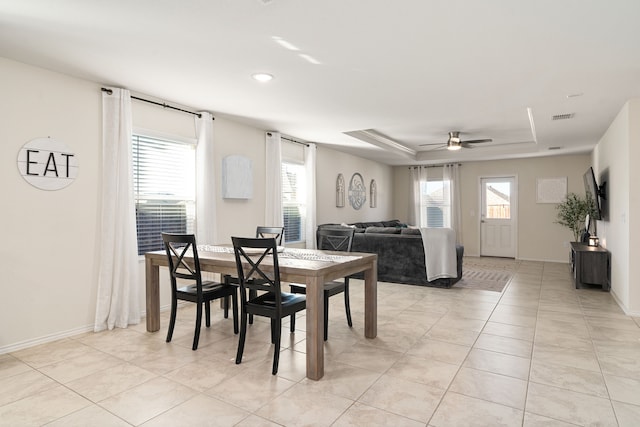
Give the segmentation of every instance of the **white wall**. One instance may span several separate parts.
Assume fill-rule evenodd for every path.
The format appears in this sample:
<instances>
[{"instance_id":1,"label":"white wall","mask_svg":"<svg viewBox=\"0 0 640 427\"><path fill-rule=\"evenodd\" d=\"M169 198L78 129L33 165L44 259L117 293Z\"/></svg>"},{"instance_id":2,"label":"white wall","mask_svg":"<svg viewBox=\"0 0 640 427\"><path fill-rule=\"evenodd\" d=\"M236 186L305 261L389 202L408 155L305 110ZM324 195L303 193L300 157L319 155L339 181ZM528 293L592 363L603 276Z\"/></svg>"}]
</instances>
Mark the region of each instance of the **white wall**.
<instances>
[{"instance_id":1,"label":"white wall","mask_svg":"<svg viewBox=\"0 0 640 427\"><path fill-rule=\"evenodd\" d=\"M0 248L0 258L2 265L2 297L0 301L0 348L45 336L80 331L94 323L96 288L94 284L97 268L94 256L97 246L97 231L99 194L96 190L100 183L101 95L98 85L27 66L0 58L0 91L4 100L0 104L0 138L3 154L0 158L0 177L3 187L2 219L4 239ZM33 187L20 176L16 165L17 155L23 144L35 138L48 136L63 142L75 153L79 166L78 178L66 188L56 191L44 191Z\"/></svg>"},{"instance_id":2,"label":"white wall","mask_svg":"<svg viewBox=\"0 0 640 427\"><path fill-rule=\"evenodd\" d=\"M242 236L255 237L256 226L264 225L265 207L265 131L247 126L228 120L216 118L214 125L215 160L216 167L220 170L223 158L229 155L240 155L250 158L252 162L253 184L253 197L247 200L239 199L223 199L221 194L221 172L216 173L215 191L217 195L216 204L217 243L231 243L231 236Z\"/></svg>"},{"instance_id":3,"label":"white wall","mask_svg":"<svg viewBox=\"0 0 640 427\"><path fill-rule=\"evenodd\" d=\"M348 223L366 221L379 221L393 219L393 168L389 166L331 149L319 146L317 150L317 175L316 184L317 208L316 219L318 224L329 223ZM357 172L362 175L367 192L367 200L364 206L356 211L348 202L348 186L352 175ZM341 172L344 177L346 186L345 193L345 206L341 208L336 207L336 178ZM371 208L369 203L370 197L370 183L373 178L377 183L377 208Z\"/></svg>"},{"instance_id":4,"label":"white wall","mask_svg":"<svg viewBox=\"0 0 640 427\"><path fill-rule=\"evenodd\" d=\"M634 99L629 102L629 154L628 158L629 166L629 178L627 183L629 190L629 213L628 217L629 223L629 233L626 237L629 248L629 288L628 305L625 309L636 317L640 317L640 284L637 279L640 275L640 264L636 261L640 260L640 246L630 244L634 241L640 241L640 192L637 185L640 181L640 168L638 168L638 159L640 159L640 99Z\"/></svg>"},{"instance_id":5,"label":"white wall","mask_svg":"<svg viewBox=\"0 0 640 427\"><path fill-rule=\"evenodd\" d=\"M3 207L0 218L5 226L3 243L0 247L3 295L0 301L0 354L93 329L96 302L99 236L101 163L101 85L0 58L0 91L4 99L0 106L0 138L3 154L0 158L0 178L3 184ZM218 169L212 190L216 195L217 243L228 243L232 235L254 236L256 226L264 223L265 131L214 115L214 168ZM338 221L349 220L383 219L390 216L391 168L336 151L318 148L318 218ZM35 138L47 136L66 143L75 154L79 164L78 178L69 186L59 191L45 191L34 188L20 177L16 163L18 153L23 144ZM348 176L357 170L368 180L374 178L378 181L379 203L377 209L364 208L358 212L346 207L339 211L355 214L348 218L328 213L326 209L333 206L336 169ZM134 128L185 138L195 138L194 116L136 101L132 102ZM251 200L221 199L221 166L224 156L238 153L252 160L254 192ZM161 306L169 305L169 287L166 273L161 271ZM140 308L144 311L144 263L140 260Z\"/></svg>"},{"instance_id":6,"label":"white wall","mask_svg":"<svg viewBox=\"0 0 640 427\"><path fill-rule=\"evenodd\" d=\"M593 160L596 176L599 186L606 180L606 215L603 221L597 221L598 233L601 244L611 252L611 292L627 314L640 315L640 284L635 280L640 272L640 266L637 261L640 257L640 250L630 243L640 238L640 197L637 189L631 183L640 181L640 171L637 166L637 161L640 157L640 99L632 99L624 106L601 139L593 153Z\"/></svg>"},{"instance_id":7,"label":"white wall","mask_svg":"<svg viewBox=\"0 0 640 427\"><path fill-rule=\"evenodd\" d=\"M101 140L101 96L100 85L0 58L0 89L6 102L1 103L0 112L3 122L0 128L0 136L5 154L1 159L0 175L5 188L3 201L2 218L7 236L0 250L4 275L2 280L4 293L0 309L0 353L92 329L95 316L98 236L100 212ZM212 189L217 195L216 215L218 227L218 242L230 242L230 235L254 235L256 224L261 224L264 218L264 131L217 117L214 123L215 164L211 166L221 170L222 158L230 154L241 154L253 159L254 197L250 200L221 199L221 173L216 174L217 181ZM75 152L79 163L79 176L69 187L58 191L44 191L34 188L20 177L16 164L17 154L24 143L34 138L48 136L64 142ZM134 100L132 104L134 128L151 130L164 135L195 138L194 116ZM161 285L161 306L169 305L169 286L166 279ZM144 261L140 259L140 282L141 308L144 311Z\"/></svg>"},{"instance_id":8,"label":"white wall","mask_svg":"<svg viewBox=\"0 0 640 427\"><path fill-rule=\"evenodd\" d=\"M517 259L536 260L562 262L568 262L569 252L568 242L574 240L572 233L569 229L556 224L556 204L536 204L536 183L538 178L568 177L568 191L584 196L585 192L582 176L590 165L590 156L585 154L579 155L561 156L478 162L466 162L460 166L461 192L462 234L461 242L465 247L465 255L478 256L480 252L479 223L480 197L480 177L516 176L518 184L518 236ZM408 215L408 204L409 172L407 167L395 167L394 172L395 216L406 222Z\"/></svg>"}]
</instances>

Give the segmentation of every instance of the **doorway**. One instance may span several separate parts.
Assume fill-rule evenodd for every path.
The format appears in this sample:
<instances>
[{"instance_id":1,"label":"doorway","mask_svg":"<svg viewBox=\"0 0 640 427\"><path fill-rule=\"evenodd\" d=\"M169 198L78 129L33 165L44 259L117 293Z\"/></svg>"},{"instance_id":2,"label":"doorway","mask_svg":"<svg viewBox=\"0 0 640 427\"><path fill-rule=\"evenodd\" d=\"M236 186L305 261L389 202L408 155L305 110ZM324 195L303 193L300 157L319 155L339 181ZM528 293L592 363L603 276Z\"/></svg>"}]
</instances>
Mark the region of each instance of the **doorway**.
<instances>
[{"instance_id":1,"label":"doorway","mask_svg":"<svg viewBox=\"0 0 640 427\"><path fill-rule=\"evenodd\" d=\"M504 177L482 177L480 180L481 192L480 241L480 256L487 256L515 258L517 244L516 240L517 220L517 183L515 175Z\"/></svg>"}]
</instances>

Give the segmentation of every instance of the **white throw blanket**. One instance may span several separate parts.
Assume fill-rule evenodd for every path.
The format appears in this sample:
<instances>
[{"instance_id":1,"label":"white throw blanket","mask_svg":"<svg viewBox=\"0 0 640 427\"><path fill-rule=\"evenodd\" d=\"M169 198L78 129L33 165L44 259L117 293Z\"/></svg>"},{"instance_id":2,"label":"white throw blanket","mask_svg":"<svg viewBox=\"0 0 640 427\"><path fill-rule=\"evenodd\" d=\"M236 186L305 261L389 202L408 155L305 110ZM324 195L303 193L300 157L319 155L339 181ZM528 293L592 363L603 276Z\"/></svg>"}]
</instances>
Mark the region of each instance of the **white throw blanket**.
<instances>
[{"instance_id":1,"label":"white throw blanket","mask_svg":"<svg viewBox=\"0 0 640 427\"><path fill-rule=\"evenodd\" d=\"M420 228L424 249L427 280L431 281L442 278L453 278L457 277L456 242L455 231L450 228Z\"/></svg>"}]
</instances>

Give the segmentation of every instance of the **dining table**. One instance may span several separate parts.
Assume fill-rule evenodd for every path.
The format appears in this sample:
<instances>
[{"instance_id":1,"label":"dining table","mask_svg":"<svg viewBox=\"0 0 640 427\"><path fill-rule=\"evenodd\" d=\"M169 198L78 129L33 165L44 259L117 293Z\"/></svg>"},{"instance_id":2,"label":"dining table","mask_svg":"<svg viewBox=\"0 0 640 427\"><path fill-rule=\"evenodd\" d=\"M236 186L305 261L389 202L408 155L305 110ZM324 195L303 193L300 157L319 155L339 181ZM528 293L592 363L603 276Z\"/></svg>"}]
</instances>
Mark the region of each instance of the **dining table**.
<instances>
[{"instance_id":1,"label":"dining table","mask_svg":"<svg viewBox=\"0 0 640 427\"><path fill-rule=\"evenodd\" d=\"M324 283L362 272L364 277L364 334L366 338L375 338L377 334L377 254L372 253L344 252L292 248L286 247L277 252L281 282L305 283L307 288L306 293L306 377L316 381L324 376L324 302L323 293ZM160 267L168 266L168 259L164 250L145 253L146 309L146 326L148 332L156 332L160 330ZM237 276L236 262L233 248L227 245L198 245L198 254L201 270L226 275ZM273 271L273 262L267 259L260 265L266 272ZM186 261L194 260L186 256Z\"/></svg>"}]
</instances>

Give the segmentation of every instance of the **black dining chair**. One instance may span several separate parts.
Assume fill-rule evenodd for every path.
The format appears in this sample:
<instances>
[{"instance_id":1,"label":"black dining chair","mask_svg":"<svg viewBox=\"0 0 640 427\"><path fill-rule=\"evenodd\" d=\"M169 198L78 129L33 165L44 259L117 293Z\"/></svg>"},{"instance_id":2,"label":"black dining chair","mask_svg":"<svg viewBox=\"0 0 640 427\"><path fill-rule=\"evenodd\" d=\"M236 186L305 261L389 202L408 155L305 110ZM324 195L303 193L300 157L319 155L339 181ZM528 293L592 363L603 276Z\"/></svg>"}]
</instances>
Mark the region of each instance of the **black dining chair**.
<instances>
[{"instance_id":1,"label":"black dining chair","mask_svg":"<svg viewBox=\"0 0 640 427\"><path fill-rule=\"evenodd\" d=\"M238 334L238 311L237 288L226 282L220 283L209 281L202 281L201 269L198 255L195 234L181 234L161 233L168 259L172 294L171 316L166 341L171 342L176 320L178 300L193 302L197 304L196 321L192 350L196 350L198 346L202 319L202 306L204 305L205 311L206 327L210 327L210 301L224 297L224 317L228 319L229 296L232 300L234 334ZM178 287L178 279L191 283L185 286ZM193 256L193 262L189 263L185 258Z\"/></svg>"},{"instance_id":2,"label":"black dining chair","mask_svg":"<svg viewBox=\"0 0 640 427\"><path fill-rule=\"evenodd\" d=\"M284 236L285 227L261 226L256 226L256 238L267 238L272 237L276 239L277 245L282 245L282 240ZM249 315L249 324L253 324L253 315ZM231 276L230 281L237 284L237 278L232 278ZM251 293L250 297L255 297L255 293Z\"/></svg>"},{"instance_id":3,"label":"black dining chair","mask_svg":"<svg viewBox=\"0 0 640 427\"><path fill-rule=\"evenodd\" d=\"M323 250L351 252L354 233L354 229L350 228L348 229L321 229L317 230L317 248ZM328 337L328 328L329 298L340 293L344 294L345 309L348 326L352 328L352 321L350 309L349 292L349 277L345 277L342 281L333 281L325 283L323 292L324 298L324 340L326 341ZM292 293L301 294L306 294L306 284L291 283L290 288ZM291 319L291 327L295 329L295 314Z\"/></svg>"},{"instance_id":4,"label":"black dining chair","mask_svg":"<svg viewBox=\"0 0 640 427\"><path fill-rule=\"evenodd\" d=\"M282 245L282 241L284 236L285 227L258 226L256 229L256 238L267 238L272 237L276 239L277 245Z\"/></svg>"},{"instance_id":5,"label":"black dining chair","mask_svg":"<svg viewBox=\"0 0 640 427\"><path fill-rule=\"evenodd\" d=\"M268 317L271 321L271 342L275 344L272 371L273 376L277 373L278 369L282 327L282 318L293 315L306 308L306 296L282 292L281 287L277 248L277 241L273 238L248 238L232 237L237 270L240 286L241 313L240 332L236 360L236 364L240 364L242 360L247 331L248 316L252 315ZM272 263L272 271L265 271L262 264L266 260Z\"/></svg>"}]
</instances>

